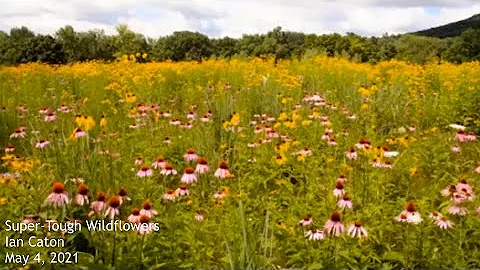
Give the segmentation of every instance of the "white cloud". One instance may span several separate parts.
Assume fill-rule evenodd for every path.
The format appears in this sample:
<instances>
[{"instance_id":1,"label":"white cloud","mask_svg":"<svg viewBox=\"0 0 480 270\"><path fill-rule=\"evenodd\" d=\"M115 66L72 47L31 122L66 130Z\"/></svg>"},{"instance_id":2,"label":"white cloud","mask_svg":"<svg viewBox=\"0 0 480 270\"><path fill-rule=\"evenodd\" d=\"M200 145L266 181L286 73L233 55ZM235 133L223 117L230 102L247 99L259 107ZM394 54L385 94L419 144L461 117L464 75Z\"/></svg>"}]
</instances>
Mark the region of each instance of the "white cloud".
<instances>
[{"instance_id":1,"label":"white cloud","mask_svg":"<svg viewBox=\"0 0 480 270\"><path fill-rule=\"evenodd\" d=\"M242 34L264 33L279 25L284 29L310 33L353 32L364 35L374 35L379 36L386 32L394 34L424 29L467 18L480 12L480 2L476 0L349 0L332 1L298 0L267 0L263 1L247 0L221 0L217 1L201 0L156 0L98 0L94 1L70 0L60 1L50 0L34 1L0 0L0 18L0 30L7 31L11 28L23 25L38 33L55 33L59 28L68 24L73 26L78 32L93 29L103 29L110 34L115 32L115 25L126 22L132 30L153 37L170 34L178 30L189 30L198 31L214 37L225 36L238 37ZM428 8L435 8L436 13L427 12Z\"/></svg>"}]
</instances>

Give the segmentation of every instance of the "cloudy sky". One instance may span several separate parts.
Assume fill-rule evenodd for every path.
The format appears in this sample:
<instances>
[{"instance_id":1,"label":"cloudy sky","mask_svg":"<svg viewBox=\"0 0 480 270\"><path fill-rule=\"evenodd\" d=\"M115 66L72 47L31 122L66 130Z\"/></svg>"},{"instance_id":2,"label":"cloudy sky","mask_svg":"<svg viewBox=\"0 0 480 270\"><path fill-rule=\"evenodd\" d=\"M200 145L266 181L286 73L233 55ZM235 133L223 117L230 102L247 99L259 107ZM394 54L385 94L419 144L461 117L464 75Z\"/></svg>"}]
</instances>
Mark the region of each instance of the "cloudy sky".
<instances>
[{"instance_id":1,"label":"cloudy sky","mask_svg":"<svg viewBox=\"0 0 480 270\"><path fill-rule=\"evenodd\" d=\"M308 33L340 33L353 32L358 34L380 36L384 33L396 34L428 28L467 18L480 12L480 0L302 0L220 0L214 1L202 0L52 0L0 0L0 30L7 31L11 28L24 25L37 33L53 34L63 25L72 25L78 32L93 29L102 29L111 34L115 32L115 25L126 24L133 30L151 37L163 36L178 30L191 30L201 32L211 37L239 37L243 34L264 33L280 25L284 30L301 31Z\"/></svg>"}]
</instances>

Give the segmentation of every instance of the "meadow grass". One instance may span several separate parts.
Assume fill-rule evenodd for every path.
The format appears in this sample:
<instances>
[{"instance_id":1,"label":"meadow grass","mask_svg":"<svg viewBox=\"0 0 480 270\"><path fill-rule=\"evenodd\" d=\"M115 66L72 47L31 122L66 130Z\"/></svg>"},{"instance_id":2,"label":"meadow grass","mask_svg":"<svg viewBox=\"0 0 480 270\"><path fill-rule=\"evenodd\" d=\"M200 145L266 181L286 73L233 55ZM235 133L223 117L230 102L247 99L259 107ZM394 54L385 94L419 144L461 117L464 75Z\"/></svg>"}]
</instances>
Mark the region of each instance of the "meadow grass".
<instances>
[{"instance_id":1,"label":"meadow grass","mask_svg":"<svg viewBox=\"0 0 480 270\"><path fill-rule=\"evenodd\" d=\"M103 211L90 216L90 204L78 205L73 202L57 208L50 206L47 199L55 182L64 183L67 196L72 200L77 193L77 184L69 179L83 178L92 203L99 192L106 192L108 202L123 187L132 200L121 203L118 219L126 220L134 206L141 209L144 201L149 200L158 214L149 220L160 225L160 231L142 235L135 232L94 232L86 230L63 236L69 245L61 250L80 253L77 268L229 268L233 269L284 268L480 268L480 205L473 195L480 184L479 174L474 171L479 165L480 145L474 139L480 132L480 67L478 62L455 65L447 63L421 66L398 61L383 62L375 65L353 63L343 59L318 56L299 61L247 60L207 60L200 63L190 62L136 63L125 59L109 64L94 62L57 66L32 64L0 68L0 144L5 150L10 143L15 151L3 153L0 182L1 224L8 220L19 222L27 215L38 215L41 219L70 220L104 219ZM210 172L197 175L199 182L188 184L189 196L180 196L178 188L185 168L197 164L183 159L188 147L209 161ZM340 209L333 193L341 173L349 180L342 184L353 205L352 209ZM345 230L337 237L323 230L333 211L338 211ZM408 201L413 201L418 212L424 220L418 224L409 218L402 222L396 221ZM171 163L179 174L166 176L150 166L160 156ZM355 221L361 221L369 236L352 238L346 233ZM455 224L444 230L428 215L436 210ZM227 161L231 174L225 179L218 179L213 175L220 161ZM20 252L26 254L47 253L56 249L23 247ZM472 140L461 141L458 130L448 126L455 123L463 126ZM56 121L46 122L39 110L44 107L57 115ZM143 164L153 170L152 177L137 177ZM84 138L71 139L76 127L88 132ZM441 190L457 184L457 192L442 197ZM22 125L26 130L25 138L10 138ZM460 191L458 184L464 178L474 190ZM304 235L310 231L325 237L314 242ZM469 212L465 215L453 214L452 206L464 208ZM188 129L186 115L191 111L197 116ZM311 215L312 224L305 226L298 225L306 215ZM362 140L371 144L371 149L354 148ZM174 190L175 201L163 198L168 189ZM41 140L47 140L51 145L42 149L34 147ZM19 235L1 230L0 239ZM349 159L346 154L353 148L357 159ZM384 153L398 151L398 156L388 158ZM70 110L67 114L56 109L66 105ZM200 120L209 110L211 114L205 123ZM181 125L172 125L172 120L179 118ZM460 146L461 152L452 152L454 145ZM142 166L134 163L139 157L143 160ZM223 189L224 198L214 198ZM319 97L325 102L312 101L312 97ZM463 201L454 200L456 195L465 197ZM204 221L194 220L200 212ZM265 131L265 126L272 128L276 133ZM1 254L10 251L2 245ZM102 114L107 125L100 124ZM331 129L325 141L325 129ZM172 143L164 143L167 136Z\"/></svg>"}]
</instances>

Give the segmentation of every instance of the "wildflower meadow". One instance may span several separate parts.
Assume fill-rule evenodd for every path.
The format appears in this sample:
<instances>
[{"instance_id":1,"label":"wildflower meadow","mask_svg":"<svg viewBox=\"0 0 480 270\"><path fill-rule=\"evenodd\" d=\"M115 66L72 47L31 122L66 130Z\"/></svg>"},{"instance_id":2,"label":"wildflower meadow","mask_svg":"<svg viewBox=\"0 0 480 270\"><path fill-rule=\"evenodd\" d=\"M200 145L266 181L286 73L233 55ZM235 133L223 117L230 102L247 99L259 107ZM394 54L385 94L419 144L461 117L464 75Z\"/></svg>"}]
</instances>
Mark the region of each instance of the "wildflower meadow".
<instances>
[{"instance_id":1,"label":"wildflower meadow","mask_svg":"<svg viewBox=\"0 0 480 270\"><path fill-rule=\"evenodd\" d=\"M108 63L93 61L59 66L33 63L0 68L0 146L1 150L0 185L0 259L6 268L39 269L175 269L192 268L213 269L350 268L354 269L445 268L480 268L480 202L477 198L480 176L480 63L473 62L456 65L448 63L417 65L395 60L374 64L356 63L337 57L310 56L300 60L244 59L138 63L149 55L137 54Z\"/></svg>"}]
</instances>

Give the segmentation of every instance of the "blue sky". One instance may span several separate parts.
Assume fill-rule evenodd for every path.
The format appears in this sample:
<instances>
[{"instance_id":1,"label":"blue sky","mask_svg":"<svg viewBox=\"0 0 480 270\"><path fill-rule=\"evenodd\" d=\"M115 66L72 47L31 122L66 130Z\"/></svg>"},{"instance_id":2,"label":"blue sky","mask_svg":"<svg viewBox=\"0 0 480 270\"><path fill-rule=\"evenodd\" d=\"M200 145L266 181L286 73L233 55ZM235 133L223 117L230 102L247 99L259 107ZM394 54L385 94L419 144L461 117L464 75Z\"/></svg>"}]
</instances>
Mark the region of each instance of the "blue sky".
<instances>
[{"instance_id":1,"label":"blue sky","mask_svg":"<svg viewBox=\"0 0 480 270\"><path fill-rule=\"evenodd\" d=\"M126 24L133 30L151 37L156 37L170 34L174 31L183 30L199 31L212 37L221 37L226 36L239 37L243 34L264 33L280 25L284 30L300 31L311 33L341 33L352 32L363 35L380 36L385 33L396 34L424 29L467 18L480 12L480 0L331 0L188 0L62 0L0 0L0 30L7 31L13 27L26 26L38 33L53 34L62 26L71 25L79 32L94 29L103 29L109 34L115 33L115 25Z\"/></svg>"}]
</instances>

